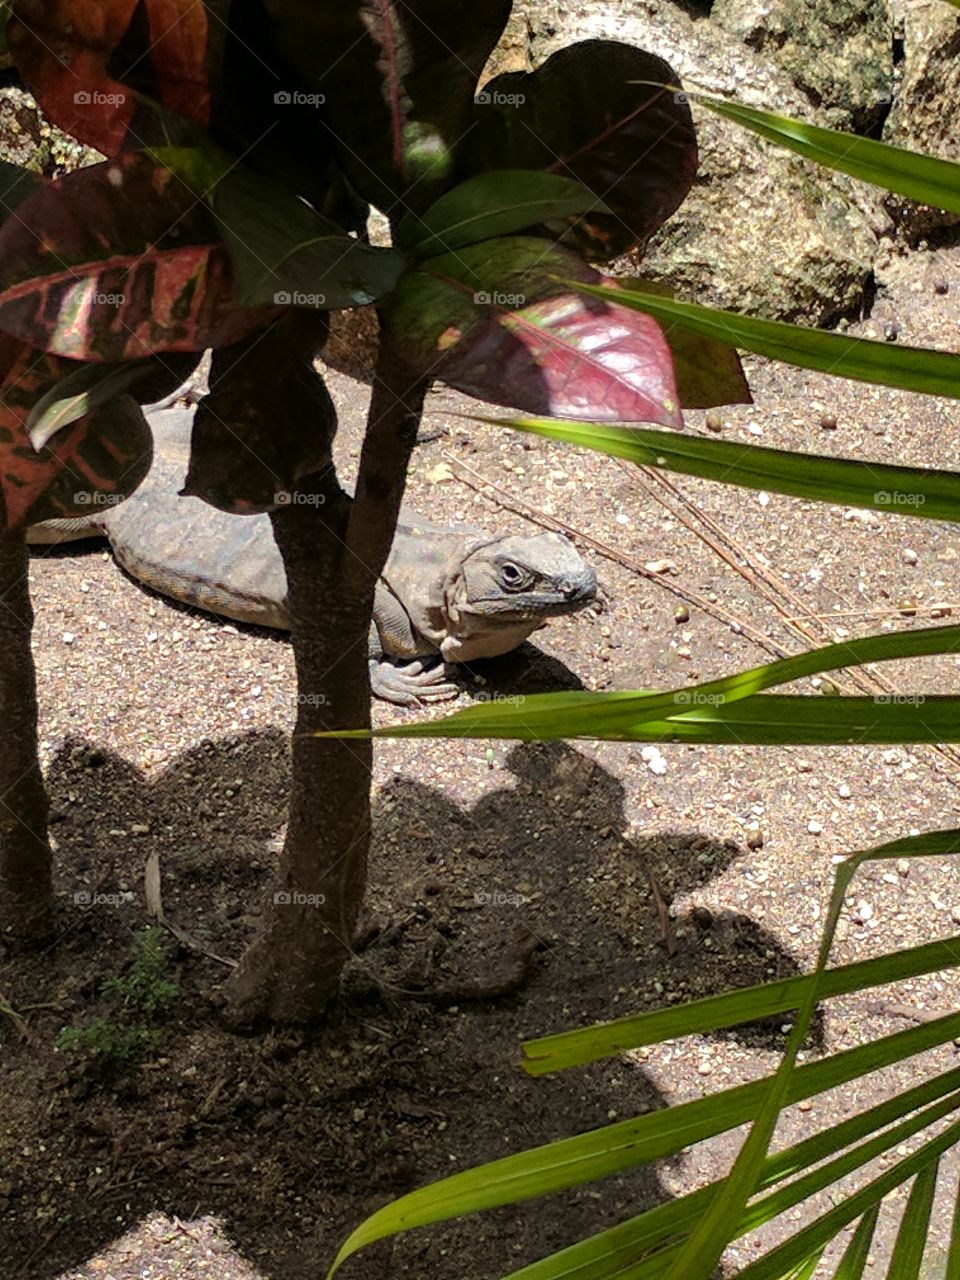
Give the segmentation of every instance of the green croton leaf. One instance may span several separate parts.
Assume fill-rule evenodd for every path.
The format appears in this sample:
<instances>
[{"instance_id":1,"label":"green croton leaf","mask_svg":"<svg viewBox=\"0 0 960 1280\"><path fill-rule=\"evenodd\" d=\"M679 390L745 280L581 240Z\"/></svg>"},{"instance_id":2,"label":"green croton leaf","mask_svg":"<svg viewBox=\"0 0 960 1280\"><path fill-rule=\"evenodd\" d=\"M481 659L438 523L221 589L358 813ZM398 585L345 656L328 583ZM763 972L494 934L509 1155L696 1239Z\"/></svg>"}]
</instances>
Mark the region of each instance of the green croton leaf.
<instances>
[{"instance_id":1,"label":"green croton leaf","mask_svg":"<svg viewBox=\"0 0 960 1280\"><path fill-rule=\"evenodd\" d=\"M420 217L411 213L403 217L398 232L398 244L421 258L439 255L485 240L517 233L543 222L589 211L604 212L604 203L577 181L555 174L522 170L494 170L465 181L444 195Z\"/></svg>"}]
</instances>

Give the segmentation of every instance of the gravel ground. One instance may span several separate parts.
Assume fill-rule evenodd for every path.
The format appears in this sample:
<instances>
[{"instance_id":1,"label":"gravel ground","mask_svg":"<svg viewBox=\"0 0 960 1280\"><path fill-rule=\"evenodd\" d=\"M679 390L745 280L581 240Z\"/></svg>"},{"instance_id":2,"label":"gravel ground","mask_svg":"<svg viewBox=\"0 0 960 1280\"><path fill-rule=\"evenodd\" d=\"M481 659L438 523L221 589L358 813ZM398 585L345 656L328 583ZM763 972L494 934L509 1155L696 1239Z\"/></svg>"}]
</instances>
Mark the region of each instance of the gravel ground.
<instances>
[{"instance_id":1,"label":"gravel ground","mask_svg":"<svg viewBox=\"0 0 960 1280\"><path fill-rule=\"evenodd\" d=\"M0 963L0 991L26 1021L27 1039L3 1023L0 1207L11 1224L0 1277L268 1277L291 1280L322 1274L344 1234L392 1195L471 1163L760 1076L774 1067L785 1036L775 1024L669 1043L554 1079L527 1081L516 1066L519 1039L806 969L813 962L835 859L894 836L957 823L959 758L927 748L783 749L492 744L383 742L376 753L377 828L369 891L370 916L393 928L351 968L342 1003L320 1030L244 1041L219 1029L215 996L226 967L186 946L171 947L170 967L182 990L160 1054L116 1082L94 1081L50 1048L57 1031L98 1011L98 985L129 961L131 932L146 924L142 871L149 853L158 853L167 915L212 953L235 958L254 932L283 829L287 740L295 708L292 656L286 640L199 616L146 593L97 551L36 555L32 565L43 757L52 795L61 902L59 943L45 956ZM464 402L444 391L433 397L410 484L411 504L433 521L464 520L493 532L530 526L462 479L490 483L652 570L639 573L591 550L603 587L602 608L552 625L516 654L468 672L459 706L480 691L681 686L807 646L789 617L820 641L925 624L960 608L956 579L960 534L949 524L855 511L680 479L672 491L613 462L455 417ZM730 1135L646 1173L374 1247L344 1275L492 1277L724 1171L734 1146ZM954 405L750 361L756 403L719 414L722 439L925 465L956 465ZM842 918L834 962L848 962L958 932L960 889L946 859L863 869ZM887 261L872 315L852 331L956 348L960 307L960 253L953 250ZM851 1047L957 1006L957 977L951 972L829 1003L806 1056ZM793 1141L956 1059L948 1048L787 1113L781 1136ZM403 996L452 979L490 978L521 928L541 940L527 988L502 1000L451 1007ZM897 692L957 690L958 658L885 665ZM336 376L344 474L356 461L364 388ZM724 559L679 517L696 525L706 515L733 544ZM669 904L675 949L666 947L657 900ZM378 704L380 725L417 715ZM756 585L758 570L778 586L780 607ZM762 1234L767 1245L783 1236L783 1220ZM754 1241L731 1255L742 1264L755 1255ZM688 430L707 430L703 414L688 414ZM81 907L73 895L94 893L103 901ZM942 1242L947 1209L934 1222Z\"/></svg>"}]
</instances>

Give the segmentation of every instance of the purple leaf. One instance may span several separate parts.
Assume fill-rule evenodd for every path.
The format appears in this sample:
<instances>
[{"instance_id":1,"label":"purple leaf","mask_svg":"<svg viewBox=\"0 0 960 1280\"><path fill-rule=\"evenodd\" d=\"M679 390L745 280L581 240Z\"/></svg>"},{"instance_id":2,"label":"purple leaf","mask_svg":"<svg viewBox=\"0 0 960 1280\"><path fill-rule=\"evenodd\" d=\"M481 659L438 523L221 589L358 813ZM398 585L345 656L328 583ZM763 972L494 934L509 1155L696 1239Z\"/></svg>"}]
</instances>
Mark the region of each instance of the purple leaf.
<instances>
[{"instance_id":1,"label":"purple leaf","mask_svg":"<svg viewBox=\"0 0 960 1280\"><path fill-rule=\"evenodd\" d=\"M643 242L678 208L693 183L697 167L696 136L686 96L657 86L678 84L678 78L668 64L654 55L615 41L589 40L559 50L536 71L512 73L495 78L478 94L474 110L475 126L466 137L461 165L464 175L496 168L542 169L578 180L604 202L611 212L589 214L549 227L591 260L605 263Z\"/></svg>"},{"instance_id":2,"label":"purple leaf","mask_svg":"<svg viewBox=\"0 0 960 1280\"><path fill-rule=\"evenodd\" d=\"M412 366L480 399L531 413L606 422L654 422L678 428L682 422L669 347L658 324L638 312L597 299L588 299L565 287L564 280L600 282L603 278L571 252L535 238L517 237L485 242L423 262L405 275L384 304L384 320L394 340Z\"/></svg>"}]
</instances>

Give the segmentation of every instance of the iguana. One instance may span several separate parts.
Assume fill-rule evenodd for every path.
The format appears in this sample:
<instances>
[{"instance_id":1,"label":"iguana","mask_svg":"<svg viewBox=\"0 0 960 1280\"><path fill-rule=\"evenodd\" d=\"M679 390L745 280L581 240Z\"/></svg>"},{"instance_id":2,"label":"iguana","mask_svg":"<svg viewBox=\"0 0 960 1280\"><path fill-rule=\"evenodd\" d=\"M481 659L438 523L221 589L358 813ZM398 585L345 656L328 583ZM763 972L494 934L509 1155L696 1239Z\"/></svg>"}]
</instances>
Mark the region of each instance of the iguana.
<instances>
[{"instance_id":1,"label":"iguana","mask_svg":"<svg viewBox=\"0 0 960 1280\"><path fill-rule=\"evenodd\" d=\"M471 529L439 529L404 510L387 564L377 588L370 638L371 685L378 697L402 705L453 697L458 693L444 665L504 654L516 647L549 617L572 613L596 598L596 576L567 538L554 532L493 538ZM186 475L193 408L148 411L156 453L148 477L125 502L75 518L43 522L27 531L30 544L52 544L105 535L119 564L132 576L158 592L211 613L262 626L290 630L285 571L268 515L230 515L196 498L179 496Z\"/></svg>"}]
</instances>

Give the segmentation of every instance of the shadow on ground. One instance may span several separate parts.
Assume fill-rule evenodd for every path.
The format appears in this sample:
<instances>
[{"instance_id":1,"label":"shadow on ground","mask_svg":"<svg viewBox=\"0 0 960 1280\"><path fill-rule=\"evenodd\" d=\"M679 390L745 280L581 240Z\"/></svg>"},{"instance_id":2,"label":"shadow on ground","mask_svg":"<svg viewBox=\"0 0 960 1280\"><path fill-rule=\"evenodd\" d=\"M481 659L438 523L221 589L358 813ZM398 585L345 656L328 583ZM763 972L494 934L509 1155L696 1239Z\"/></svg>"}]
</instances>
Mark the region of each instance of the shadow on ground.
<instances>
[{"instance_id":1,"label":"shadow on ground","mask_svg":"<svg viewBox=\"0 0 960 1280\"><path fill-rule=\"evenodd\" d=\"M435 788L399 777L377 796L369 910L379 936L349 967L343 997L322 1027L249 1038L231 1036L217 1022L216 990L228 970L211 955L169 939L169 971L181 988L157 1056L108 1080L52 1051L57 1031L106 1011L100 984L129 965L133 934L144 926L143 869L148 853L159 855L166 914L206 952L235 958L258 925L258 901L268 888L286 802L287 738L275 731L197 746L150 783L125 761L87 742L67 742L49 770L61 898L58 941L43 955L7 959L0 969L0 991L28 1021L28 1039L3 1023L0 1207L10 1224L0 1275L32 1280L79 1267L155 1210L182 1221L213 1213L238 1251L272 1280L322 1275L345 1233L392 1196L455 1170L669 1103L637 1064L619 1059L536 1081L517 1070L520 1039L795 972L782 946L747 916L675 918L676 953L668 956L651 882L664 902L715 877L739 852L693 831L632 840L626 830L622 782L572 747L525 745L511 751L505 781L466 809ZM449 1276L464 1280L500 1275L665 1198L656 1170L641 1170L590 1187L378 1244L347 1266L344 1277ZM520 931L539 940L525 986L504 999L433 999L438 991L480 987L502 968ZM741 1031L772 1049L783 1044L778 1026ZM127 1270L110 1261L116 1279L141 1274L134 1255ZM234 1275L214 1258L204 1276Z\"/></svg>"}]
</instances>

